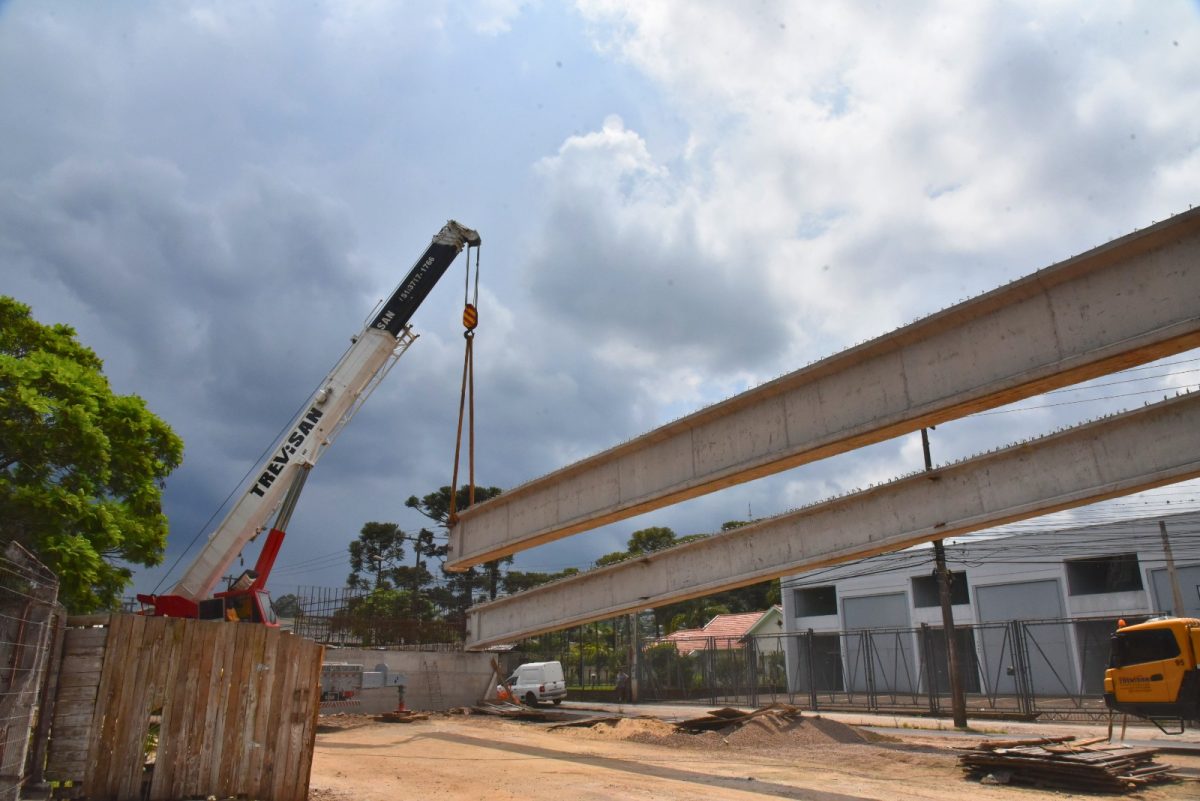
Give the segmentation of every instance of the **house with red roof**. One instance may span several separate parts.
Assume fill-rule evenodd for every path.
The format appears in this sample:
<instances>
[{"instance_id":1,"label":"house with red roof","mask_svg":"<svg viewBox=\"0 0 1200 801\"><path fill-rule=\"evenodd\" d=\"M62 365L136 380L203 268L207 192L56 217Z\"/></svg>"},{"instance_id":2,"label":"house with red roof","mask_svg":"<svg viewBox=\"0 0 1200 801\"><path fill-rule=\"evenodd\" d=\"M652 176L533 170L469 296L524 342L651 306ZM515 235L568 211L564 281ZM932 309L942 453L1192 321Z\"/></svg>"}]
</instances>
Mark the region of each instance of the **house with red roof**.
<instances>
[{"instance_id":1,"label":"house with red roof","mask_svg":"<svg viewBox=\"0 0 1200 801\"><path fill-rule=\"evenodd\" d=\"M760 650L779 650L779 638L765 636L783 633L782 608L777 605L767 610L743 613L717 614L701 628L681 629L656 641L656 643L672 643L682 656L705 650L734 650L743 648L751 637L759 638Z\"/></svg>"}]
</instances>

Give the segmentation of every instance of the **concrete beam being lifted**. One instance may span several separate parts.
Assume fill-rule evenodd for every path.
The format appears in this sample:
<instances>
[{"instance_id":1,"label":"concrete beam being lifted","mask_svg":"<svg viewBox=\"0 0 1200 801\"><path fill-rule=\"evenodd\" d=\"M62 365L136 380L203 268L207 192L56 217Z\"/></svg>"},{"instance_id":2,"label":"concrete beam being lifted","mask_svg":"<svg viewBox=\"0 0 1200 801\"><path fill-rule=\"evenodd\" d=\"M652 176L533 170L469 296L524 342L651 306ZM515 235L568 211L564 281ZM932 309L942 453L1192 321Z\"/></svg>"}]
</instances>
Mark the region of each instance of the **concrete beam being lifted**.
<instances>
[{"instance_id":1,"label":"concrete beam being lifted","mask_svg":"<svg viewBox=\"0 0 1200 801\"><path fill-rule=\"evenodd\" d=\"M634 559L472 608L468 616L468 648L481 648L624 613L654 607L823 566L1000 525L1200 476L1200 391L1081 426L802 509L735 530Z\"/></svg>"},{"instance_id":2,"label":"concrete beam being lifted","mask_svg":"<svg viewBox=\"0 0 1200 801\"><path fill-rule=\"evenodd\" d=\"M465 511L450 533L449 568L460 569L726 487L1200 346L1200 212L1199 208L1097 248L685 417L626 443L559 470Z\"/></svg>"}]
</instances>

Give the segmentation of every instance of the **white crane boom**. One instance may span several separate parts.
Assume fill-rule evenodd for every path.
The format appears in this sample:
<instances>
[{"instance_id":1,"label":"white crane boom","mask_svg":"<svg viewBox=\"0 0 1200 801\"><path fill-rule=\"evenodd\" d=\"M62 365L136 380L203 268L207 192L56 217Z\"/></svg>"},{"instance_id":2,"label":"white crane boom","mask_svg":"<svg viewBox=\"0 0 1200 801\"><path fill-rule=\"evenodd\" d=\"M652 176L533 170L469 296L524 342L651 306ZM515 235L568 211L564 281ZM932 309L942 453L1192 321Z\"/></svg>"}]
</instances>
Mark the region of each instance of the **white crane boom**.
<instances>
[{"instance_id":1,"label":"white crane boom","mask_svg":"<svg viewBox=\"0 0 1200 801\"><path fill-rule=\"evenodd\" d=\"M352 344L326 377L270 453L244 491L167 596L139 596L140 600L154 605L157 614L193 616L199 602L210 594L244 547L275 520L278 536L269 556L258 573L268 573L304 477L344 425L415 338L408 324L413 313L463 248L480 246L478 233L450 220L388 299L352 340ZM255 575L255 589L265 585L266 575Z\"/></svg>"}]
</instances>

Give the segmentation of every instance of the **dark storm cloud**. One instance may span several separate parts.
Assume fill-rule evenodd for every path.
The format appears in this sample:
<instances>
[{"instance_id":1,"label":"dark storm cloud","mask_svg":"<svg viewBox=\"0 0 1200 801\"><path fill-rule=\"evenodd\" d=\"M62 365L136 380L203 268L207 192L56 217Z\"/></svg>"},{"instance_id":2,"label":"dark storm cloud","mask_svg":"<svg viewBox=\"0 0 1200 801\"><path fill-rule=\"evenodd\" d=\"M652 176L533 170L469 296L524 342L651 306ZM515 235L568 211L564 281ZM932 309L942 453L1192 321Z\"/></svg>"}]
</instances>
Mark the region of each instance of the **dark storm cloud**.
<instances>
[{"instance_id":1,"label":"dark storm cloud","mask_svg":"<svg viewBox=\"0 0 1200 801\"><path fill-rule=\"evenodd\" d=\"M139 393L186 438L186 463L167 485L173 558L341 354L375 300L391 289L446 217L458 217L484 234L484 306L477 346L478 480L507 488L645 432L657 424L1186 207L1196 193L1195 9L1186 4L1099 8L1083 20L1076 9L1040 3L947 8L828 4L786 21L719 2L496 5L188 2L171 5L16 2L0 11L0 290L33 304L39 320L72 323L103 358L118 391ZM321 462L294 518L283 563L339 549L371 518L420 527L402 500L449 483L462 354L460 263L414 319L421 337ZM736 489L553 546L565 564L589 562L643 525L671 525L680 533L711 530L727 519L765 514L908 470L920 455L908 440ZM1055 411L993 417L975 427L938 427L935 455L969 453L1071 417ZM341 567L290 580L340 585Z\"/></svg>"},{"instance_id":2,"label":"dark storm cloud","mask_svg":"<svg viewBox=\"0 0 1200 801\"><path fill-rule=\"evenodd\" d=\"M195 530L335 361L369 309L344 210L258 173L245 174L223 199L206 204L195 199L178 169L157 160L92 161L70 160L27 182L9 181L0 186L0 255L8 267L39 278L36 286L26 283L36 316L47 322L77 322L52 315L50 297L61 296L81 310L87 341L106 362L106 370L118 391L138 393L186 439L185 466L168 480L166 501L174 533ZM172 535L171 547L180 548L182 536Z\"/></svg>"},{"instance_id":3,"label":"dark storm cloud","mask_svg":"<svg viewBox=\"0 0 1200 801\"><path fill-rule=\"evenodd\" d=\"M106 322L99 343L110 370L119 374L143 371L160 390L215 408L244 392L248 388L278 387L280 394L296 396L298 388L320 377L296 363L312 352L334 354L363 302L354 285L362 280L351 258L352 236L343 211L259 174L246 174L225 199L208 205L194 200L182 175L169 164L151 160L85 162L73 159L23 185L7 181L0 192L0 242L7 261L52 283ZM331 337L340 320L343 336Z\"/></svg>"}]
</instances>

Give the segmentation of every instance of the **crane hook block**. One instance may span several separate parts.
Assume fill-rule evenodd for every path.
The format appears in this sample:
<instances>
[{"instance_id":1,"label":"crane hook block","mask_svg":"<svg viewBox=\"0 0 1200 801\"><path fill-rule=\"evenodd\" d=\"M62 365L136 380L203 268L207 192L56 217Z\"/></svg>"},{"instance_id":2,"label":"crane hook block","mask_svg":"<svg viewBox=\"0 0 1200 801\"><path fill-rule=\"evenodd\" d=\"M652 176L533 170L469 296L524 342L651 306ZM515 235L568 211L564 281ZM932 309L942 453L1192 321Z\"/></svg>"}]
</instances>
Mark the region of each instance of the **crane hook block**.
<instances>
[{"instance_id":1,"label":"crane hook block","mask_svg":"<svg viewBox=\"0 0 1200 801\"><path fill-rule=\"evenodd\" d=\"M463 325L468 331L472 331L478 326L478 313L476 307L469 303L465 305L463 316Z\"/></svg>"}]
</instances>

